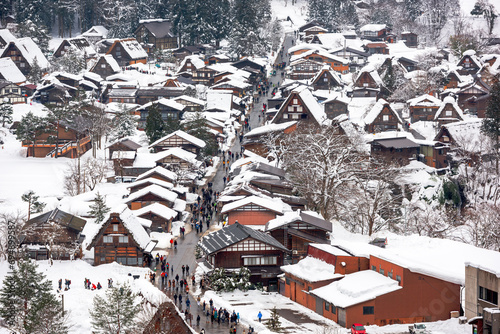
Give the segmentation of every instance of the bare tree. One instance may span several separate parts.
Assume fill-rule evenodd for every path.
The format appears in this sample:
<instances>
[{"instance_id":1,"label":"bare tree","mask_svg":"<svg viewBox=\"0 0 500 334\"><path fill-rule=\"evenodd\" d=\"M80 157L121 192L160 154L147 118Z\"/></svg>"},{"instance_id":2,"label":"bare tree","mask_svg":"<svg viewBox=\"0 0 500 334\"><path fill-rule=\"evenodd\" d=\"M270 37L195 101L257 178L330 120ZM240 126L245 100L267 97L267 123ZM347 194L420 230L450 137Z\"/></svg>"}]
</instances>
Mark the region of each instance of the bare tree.
<instances>
[{"instance_id":1,"label":"bare tree","mask_svg":"<svg viewBox=\"0 0 500 334\"><path fill-rule=\"evenodd\" d=\"M22 227L25 223L25 216L19 211L14 213L6 213L4 212L0 213L0 259L7 259L8 255L9 226L9 221L13 228L14 226L13 232L16 240L19 235L20 231Z\"/></svg>"},{"instance_id":2,"label":"bare tree","mask_svg":"<svg viewBox=\"0 0 500 334\"><path fill-rule=\"evenodd\" d=\"M370 164L363 165L363 170L359 172L355 182L350 186L349 195L342 204L342 220L350 230L359 232L370 235L386 227L391 227L400 221L401 215L401 207L402 193L399 188L394 182L398 174L398 169L372 161Z\"/></svg>"},{"instance_id":3,"label":"bare tree","mask_svg":"<svg viewBox=\"0 0 500 334\"><path fill-rule=\"evenodd\" d=\"M465 229L463 237L463 241L471 243L475 246L493 250L500 251L500 225L498 222L500 215L500 206L489 203L482 203L474 208L468 209L465 214Z\"/></svg>"},{"instance_id":4,"label":"bare tree","mask_svg":"<svg viewBox=\"0 0 500 334\"><path fill-rule=\"evenodd\" d=\"M64 187L67 194L73 196L83 193L89 190L91 191L95 189L96 185L104 179L109 169L108 163L101 159L87 158L81 165L79 160L70 162L64 180Z\"/></svg>"},{"instance_id":5,"label":"bare tree","mask_svg":"<svg viewBox=\"0 0 500 334\"><path fill-rule=\"evenodd\" d=\"M328 220L333 217L339 217L339 205L348 193L349 185L355 182L362 164L366 163L367 159L357 145L352 143L347 136L340 134L339 126L330 126L320 127L308 125L299 126L297 131L280 142L284 169L288 172L298 191L308 202L309 207L318 211Z\"/></svg>"}]
</instances>

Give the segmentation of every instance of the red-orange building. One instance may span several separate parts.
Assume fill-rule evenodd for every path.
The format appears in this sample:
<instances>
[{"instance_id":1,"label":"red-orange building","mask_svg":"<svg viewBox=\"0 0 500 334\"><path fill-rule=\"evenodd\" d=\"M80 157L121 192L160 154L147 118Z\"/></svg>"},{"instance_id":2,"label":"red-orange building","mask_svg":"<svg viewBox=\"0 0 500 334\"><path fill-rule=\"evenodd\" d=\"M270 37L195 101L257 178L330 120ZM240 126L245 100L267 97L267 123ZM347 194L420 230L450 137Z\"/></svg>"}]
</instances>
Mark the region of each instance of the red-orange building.
<instances>
[{"instance_id":1,"label":"red-orange building","mask_svg":"<svg viewBox=\"0 0 500 334\"><path fill-rule=\"evenodd\" d=\"M260 225L264 226L267 222L273 219L278 215L282 215L284 205L282 201L280 200L269 198L264 198L256 196L250 196L224 205L221 212L223 215L227 215L228 224L233 225L236 221L243 225Z\"/></svg>"}]
</instances>

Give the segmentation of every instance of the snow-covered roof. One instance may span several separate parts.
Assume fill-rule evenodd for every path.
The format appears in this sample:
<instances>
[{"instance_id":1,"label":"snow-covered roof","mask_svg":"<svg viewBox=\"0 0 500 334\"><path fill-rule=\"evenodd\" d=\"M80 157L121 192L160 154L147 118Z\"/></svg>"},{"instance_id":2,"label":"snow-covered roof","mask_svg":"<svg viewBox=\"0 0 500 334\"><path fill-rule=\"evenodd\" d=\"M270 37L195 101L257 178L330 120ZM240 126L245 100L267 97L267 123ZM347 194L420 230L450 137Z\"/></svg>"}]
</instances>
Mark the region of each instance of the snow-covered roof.
<instances>
[{"instance_id":1,"label":"snow-covered roof","mask_svg":"<svg viewBox=\"0 0 500 334\"><path fill-rule=\"evenodd\" d=\"M148 178L153 174L157 173L158 174L170 180L176 180L177 176L176 173L175 173L160 166L157 166L139 175L136 180L137 181Z\"/></svg>"},{"instance_id":2,"label":"snow-covered roof","mask_svg":"<svg viewBox=\"0 0 500 334\"><path fill-rule=\"evenodd\" d=\"M297 51L304 50L325 50L325 47L321 46L323 45L314 44L305 43L301 44L298 44L289 48L288 51L290 54Z\"/></svg>"},{"instance_id":3,"label":"snow-covered roof","mask_svg":"<svg viewBox=\"0 0 500 334\"><path fill-rule=\"evenodd\" d=\"M179 147L175 147L167 150L162 151L155 154L155 160L156 162L169 156L174 156L180 159L188 162L197 163L196 158L196 154L193 153L185 150Z\"/></svg>"},{"instance_id":4,"label":"snow-covered roof","mask_svg":"<svg viewBox=\"0 0 500 334\"><path fill-rule=\"evenodd\" d=\"M323 33L325 34L321 34L317 35L317 37L323 46L324 46L331 49L343 47L344 45L345 38L343 34L341 33Z\"/></svg>"},{"instance_id":5,"label":"snow-covered roof","mask_svg":"<svg viewBox=\"0 0 500 334\"><path fill-rule=\"evenodd\" d=\"M361 32L377 32L386 28L386 25L384 24L367 24L363 26L360 29Z\"/></svg>"},{"instance_id":6,"label":"snow-covered roof","mask_svg":"<svg viewBox=\"0 0 500 334\"><path fill-rule=\"evenodd\" d=\"M315 243L313 244L308 244L312 247L316 248L333 255L338 256L352 256L352 255L339 248L329 244L321 244Z\"/></svg>"},{"instance_id":7,"label":"snow-covered roof","mask_svg":"<svg viewBox=\"0 0 500 334\"><path fill-rule=\"evenodd\" d=\"M121 71L121 69L118 63L115 59L111 54L107 54L109 55L105 55L101 56L105 62L109 63L108 64L111 68L113 72L117 73Z\"/></svg>"},{"instance_id":8,"label":"snow-covered roof","mask_svg":"<svg viewBox=\"0 0 500 334\"><path fill-rule=\"evenodd\" d=\"M26 81L26 77L24 75L18 68L9 56L4 58L0 58L0 76L1 76L7 81L8 81L18 84L16 83L21 83Z\"/></svg>"},{"instance_id":9,"label":"snow-covered roof","mask_svg":"<svg viewBox=\"0 0 500 334\"><path fill-rule=\"evenodd\" d=\"M322 260L309 256L295 264L289 265L285 265L280 267L282 271L309 282L315 282L340 278L344 277L344 275L335 273L335 266L329 264Z\"/></svg>"},{"instance_id":10,"label":"snow-covered roof","mask_svg":"<svg viewBox=\"0 0 500 334\"><path fill-rule=\"evenodd\" d=\"M138 180L130 184L130 186L126 189L128 189L139 186L145 184L155 184L159 186L163 187L167 189L171 189L173 188L173 184L169 182L161 180L156 178L150 177L144 179Z\"/></svg>"},{"instance_id":11,"label":"snow-covered roof","mask_svg":"<svg viewBox=\"0 0 500 334\"><path fill-rule=\"evenodd\" d=\"M442 101L439 99L435 97L428 94L424 94L424 95L419 96L409 100L407 102L409 106L424 106L428 107L433 106L440 106Z\"/></svg>"},{"instance_id":12,"label":"snow-covered roof","mask_svg":"<svg viewBox=\"0 0 500 334\"><path fill-rule=\"evenodd\" d=\"M112 155L111 160L120 159L127 159L132 160L135 158L136 152L134 151L114 151Z\"/></svg>"},{"instance_id":13,"label":"snow-covered roof","mask_svg":"<svg viewBox=\"0 0 500 334\"><path fill-rule=\"evenodd\" d=\"M374 299L379 296L396 291L402 288L397 281L371 270L365 270L346 275L341 280L333 282L328 285L310 291L310 293L326 301L331 303L337 307L345 308L365 302Z\"/></svg>"},{"instance_id":14,"label":"snow-covered roof","mask_svg":"<svg viewBox=\"0 0 500 334\"><path fill-rule=\"evenodd\" d=\"M147 53L144 49L135 38L127 38L129 39L124 39L119 41L117 44L121 44L125 52L129 55L131 59L138 59L147 58Z\"/></svg>"},{"instance_id":15,"label":"snow-covered roof","mask_svg":"<svg viewBox=\"0 0 500 334\"><path fill-rule=\"evenodd\" d=\"M385 85L383 83L383 81L377 71L372 64L368 64L370 65L367 65L360 70L359 74L356 79L356 81L360 78L362 74L366 72L370 75L377 85L381 86Z\"/></svg>"},{"instance_id":16,"label":"snow-covered roof","mask_svg":"<svg viewBox=\"0 0 500 334\"><path fill-rule=\"evenodd\" d=\"M281 214L283 213L283 202L279 199L265 198L254 196L249 196L245 198L225 205L224 205L222 209L221 213L225 213L233 210L240 207L250 204L254 204L275 212Z\"/></svg>"},{"instance_id":17,"label":"snow-covered roof","mask_svg":"<svg viewBox=\"0 0 500 334\"><path fill-rule=\"evenodd\" d=\"M130 194L125 203L130 203L143 196L147 194L153 194L172 203L178 198L178 194L170 190L155 184L153 184L146 187L135 192Z\"/></svg>"},{"instance_id":18,"label":"snow-covered roof","mask_svg":"<svg viewBox=\"0 0 500 334\"><path fill-rule=\"evenodd\" d=\"M11 30L5 29L0 29L0 38L3 39L6 45L10 43L10 42L14 42L16 39L14 35L9 31Z\"/></svg>"},{"instance_id":19,"label":"snow-covered roof","mask_svg":"<svg viewBox=\"0 0 500 334\"><path fill-rule=\"evenodd\" d=\"M184 100L193 103L203 106L204 106L206 102L203 100L186 95L183 95L173 98L174 101L180 100Z\"/></svg>"},{"instance_id":20,"label":"snow-covered roof","mask_svg":"<svg viewBox=\"0 0 500 334\"><path fill-rule=\"evenodd\" d=\"M387 105L393 112L393 113L397 118L400 123L402 123L402 121L398 113L393 110L388 102L383 99L379 99L377 102L364 118L365 125L366 124L372 124L380 113L381 113L385 105Z\"/></svg>"},{"instance_id":21,"label":"snow-covered roof","mask_svg":"<svg viewBox=\"0 0 500 334\"><path fill-rule=\"evenodd\" d=\"M291 94L298 93L299 98L302 100L304 107L306 107L319 125L323 124L324 121L328 119L321 105L317 101L314 97L311 91L307 86L301 86L294 90L293 90ZM286 103L283 103L283 107L284 107Z\"/></svg>"},{"instance_id":22,"label":"snow-covered roof","mask_svg":"<svg viewBox=\"0 0 500 334\"><path fill-rule=\"evenodd\" d=\"M104 38L106 38L108 33L108 29L101 25L97 25L90 28L90 29L83 33L81 34L84 36L96 36Z\"/></svg>"},{"instance_id":23,"label":"snow-covered roof","mask_svg":"<svg viewBox=\"0 0 500 334\"><path fill-rule=\"evenodd\" d=\"M186 56L179 66L179 69L182 69L187 62L190 61L190 62L196 69L200 69L204 67L205 67L205 63L201 57L197 55L189 55L191 56Z\"/></svg>"},{"instance_id":24,"label":"snow-covered roof","mask_svg":"<svg viewBox=\"0 0 500 334\"><path fill-rule=\"evenodd\" d=\"M446 118L446 116L441 114L446 105L451 104L453 108L457 113L461 119L462 120L464 119L464 115L462 110L458 105L456 101L453 97L447 95L441 103L441 105L437 111L436 112L434 119L435 121L439 119L440 118Z\"/></svg>"},{"instance_id":25,"label":"snow-covered roof","mask_svg":"<svg viewBox=\"0 0 500 334\"><path fill-rule=\"evenodd\" d=\"M231 91L219 90L207 90L206 98L207 100L206 110L214 109L218 109L228 111L232 109L233 96Z\"/></svg>"},{"instance_id":26,"label":"snow-covered roof","mask_svg":"<svg viewBox=\"0 0 500 334\"><path fill-rule=\"evenodd\" d=\"M144 110L148 108L154 104L160 104L167 107L181 111L183 111L186 106L179 103L171 99L163 98L161 98L161 99L149 102L143 105L140 109L140 110Z\"/></svg>"},{"instance_id":27,"label":"snow-covered roof","mask_svg":"<svg viewBox=\"0 0 500 334\"><path fill-rule=\"evenodd\" d=\"M336 81L340 84L344 83L340 76L336 71L332 70L330 66L328 65L324 65L322 69L316 73L314 77L309 80L310 84L314 83L323 73L324 71L328 71L329 73L334 79Z\"/></svg>"},{"instance_id":28,"label":"snow-covered roof","mask_svg":"<svg viewBox=\"0 0 500 334\"><path fill-rule=\"evenodd\" d=\"M144 214L151 213L161 217L167 220L177 217L178 213L178 212L166 206L159 203L153 203L149 205L148 205L137 210L133 210L133 213L138 217Z\"/></svg>"},{"instance_id":29,"label":"snow-covered roof","mask_svg":"<svg viewBox=\"0 0 500 334\"><path fill-rule=\"evenodd\" d=\"M177 136L201 148L205 148L206 144L203 140L197 138L181 130L178 130L156 141L150 145L149 144L149 148L151 148L157 145L163 141L167 140L173 136Z\"/></svg>"},{"instance_id":30,"label":"snow-covered roof","mask_svg":"<svg viewBox=\"0 0 500 334\"><path fill-rule=\"evenodd\" d=\"M150 237L144 228L140 220L125 204L121 204L111 209L109 213L108 212L103 221L104 221L100 229L95 229L95 234L87 236L88 240L92 240L88 247L88 249L94 246L97 241L98 240L94 240L100 233L103 229L109 225L110 216L117 213L124 226L126 230L128 230L133 239L138 245L139 247L147 252L151 252L155 244L156 246L156 241L152 241Z\"/></svg>"},{"instance_id":31,"label":"snow-covered roof","mask_svg":"<svg viewBox=\"0 0 500 334\"><path fill-rule=\"evenodd\" d=\"M333 231L331 222L324 220L320 215L315 212L310 211L306 211L296 210L298 211L284 212L282 216L278 216L274 219L270 220L266 225L265 231L271 231L285 225L287 225L297 221L302 221L307 223L318 228L323 229L329 232Z\"/></svg>"},{"instance_id":32,"label":"snow-covered roof","mask_svg":"<svg viewBox=\"0 0 500 334\"><path fill-rule=\"evenodd\" d=\"M30 65L30 66L34 66L35 58L41 69L45 69L50 65L47 59L44 55L41 50L35 42L29 37L25 37L17 40L13 42L22 54L23 56Z\"/></svg>"},{"instance_id":33,"label":"snow-covered roof","mask_svg":"<svg viewBox=\"0 0 500 334\"><path fill-rule=\"evenodd\" d=\"M245 79L237 77L231 75L227 77L231 79L230 80L218 83L218 84L212 86L212 88L223 88L226 86L232 87L240 89L245 89L251 87L251 86Z\"/></svg>"},{"instance_id":34,"label":"snow-covered roof","mask_svg":"<svg viewBox=\"0 0 500 334\"><path fill-rule=\"evenodd\" d=\"M483 123L483 119L477 119L473 118L462 121L450 123L443 125L448 131L451 136L458 146L462 147L466 146L467 151L476 152L481 152L484 148L484 144L485 140L484 135L481 131L481 128Z\"/></svg>"}]
</instances>

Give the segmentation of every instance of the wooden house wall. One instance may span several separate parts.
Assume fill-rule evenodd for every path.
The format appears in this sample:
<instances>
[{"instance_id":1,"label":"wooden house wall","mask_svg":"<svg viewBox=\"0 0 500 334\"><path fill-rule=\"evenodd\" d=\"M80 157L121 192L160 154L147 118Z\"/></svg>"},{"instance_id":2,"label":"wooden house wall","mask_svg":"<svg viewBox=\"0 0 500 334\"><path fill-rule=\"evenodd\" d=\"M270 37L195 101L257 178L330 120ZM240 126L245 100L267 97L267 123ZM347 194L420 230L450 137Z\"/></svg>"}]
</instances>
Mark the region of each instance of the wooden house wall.
<instances>
[{"instance_id":1,"label":"wooden house wall","mask_svg":"<svg viewBox=\"0 0 500 334\"><path fill-rule=\"evenodd\" d=\"M379 88L378 84L374 81L372 77L369 73L370 72L363 72L357 79L354 85L356 87L362 87L375 88Z\"/></svg>"},{"instance_id":2,"label":"wooden house wall","mask_svg":"<svg viewBox=\"0 0 500 334\"><path fill-rule=\"evenodd\" d=\"M439 109L439 106L431 106L433 107L425 106L420 106L416 105L418 106L412 106L409 108L410 112L411 120L412 122L423 121L433 121L437 110Z\"/></svg>"},{"instance_id":3,"label":"wooden house wall","mask_svg":"<svg viewBox=\"0 0 500 334\"><path fill-rule=\"evenodd\" d=\"M451 103L447 103L443 109L441 111L440 115L438 115L438 122L439 126L450 123L456 121L452 119L462 120L462 118ZM447 112L451 112L451 114L447 116Z\"/></svg>"},{"instance_id":4,"label":"wooden house wall","mask_svg":"<svg viewBox=\"0 0 500 334\"><path fill-rule=\"evenodd\" d=\"M451 311L460 311L460 285L452 283L430 276L410 271L408 268L404 268L371 255L370 263L379 273L382 268L384 271L384 276L388 276L389 271L393 273L393 279L396 279L396 275L401 276L401 281L400 285L404 288L394 292L380 296L375 299L375 318L373 324L381 326L393 323L411 323L424 321L430 322L449 319Z\"/></svg>"},{"instance_id":5,"label":"wooden house wall","mask_svg":"<svg viewBox=\"0 0 500 334\"><path fill-rule=\"evenodd\" d=\"M94 264L97 265L118 261L118 258L125 258L127 262L130 257L132 259L135 258L138 263L137 265L142 265L142 261L144 254L134 241L132 237L124 227L120 220L116 217L111 217L112 221L96 243L94 247ZM113 243L103 243L103 236L113 235ZM119 235L128 236L128 243L119 243ZM118 230L114 232L113 227L114 223L118 225ZM122 264L127 265L127 263Z\"/></svg>"},{"instance_id":6,"label":"wooden house wall","mask_svg":"<svg viewBox=\"0 0 500 334\"><path fill-rule=\"evenodd\" d=\"M284 296L299 304L308 308L313 311L316 311L316 300L315 296L311 295L307 292L327 285L338 279L333 279L323 280L315 282L310 282L301 278L295 276L285 272L285 281Z\"/></svg>"},{"instance_id":7,"label":"wooden house wall","mask_svg":"<svg viewBox=\"0 0 500 334\"><path fill-rule=\"evenodd\" d=\"M136 34L136 39L139 43L143 44L153 44L155 49L161 50L166 49L174 49L178 47L177 41L177 37L168 37L158 38L154 35L143 25L137 30Z\"/></svg>"},{"instance_id":8,"label":"wooden house wall","mask_svg":"<svg viewBox=\"0 0 500 334\"><path fill-rule=\"evenodd\" d=\"M24 57L17 47L11 42L3 52L2 55L5 57L10 57L15 64L21 72L25 75L29 74L31 70L31 67L27 60Z\"/></svg>"},{"instance_id":9,"label":"wooden house wall","mask_svg":"<svg viewBox=\"0 0 500 334\"><path fill-rule=\"evenodd\" d=\"M312 54L305 57L305 59L307 59L317 61L328 65L335 71L343 74L347 73L349 69L349 65L338 62L334 60L321 55L316 54Z\"/></svg>"},{"instance_id":10,"label":"wooden house wall","mask_svg":"<svg viewBox=\"0 0 500 334\"><path fill-rule=\"evenodd\" d=\"M393 163L399 166L404 166L408 164L412 159L415 160L418 154L418 147L412 148L403 148L401 149L387 148L372 142L371 147L371 156L379 160L383 161L387 163Z\"/></svg>"},{"instance_id":11,"label":"wooden house wall","mask_svg":"<svg viewBox=\"0 0 500 334\"><path fill-rule=\"evenodd\" d=\"M376 132L380 132L392 130L396 130L400 123L398 119L387 105L385 105L382 110L372 123L366 125L366 131L372 133ZM388 120L384 121L384 116L388 116Z\"/></svg>"},{"instance_id":12,"label":"wooden house wall","mask_svg":"<svg viewBox=\"0 0 500 334\"><path fill-rule=\"evenodd\" d=\"M132 149L120 142L118 142L114 144L110 146L109 145L108 151L109 149L109 159L111 159L114 152L119 151L127 152L132 151L137 151Z\"/></svg>"},{"instance_id":13,"label":"wooden house wall","mask_svg":"<svg viewBox=\"0 0 500 334\"><path fill-rule=\"evenodd\" d=\"M158 166L167 166L176 165L183 169L188 169L190 165L190 163L173 155L171 155L161 159L156 162Z\"/></svg>"},{"instance_id":14,"label":"wooden house wall","mask_svg":"<svg viewBox=\"0 0 500 334\"><path fill-rule=\"evenodd\" d=\"M117 61L120 66L124 66L131 65L138 63L141 63L146 64L148 59L144 58L136 59L132 59L128 53L125 50L121 44L121 42L117 42L115 46L111 48L111 50L106 54L111 54Z\"/></svg>"},{"instance_id":15,"label":"wooden house wall","mask_svg":"<svg viewBox=\"0 0 500 334\"><path fill-rule=\"evenodd\" d=\"M464 56L457 65L462 67L463 68L456 71L461 75L473 74L477 72L479 68L476 64L471 58L470 56Z\"/></svg>"},{"instance_id":16,"label":"wooden house wall","mask_svg":"<svg viewBox=\"0 0 500 334\"><path fill-rule=\"evenodd\" d=\"M276 218L276 213L271 211L231 211L227 213L228 217L228 224L233 224L237 221L243 225L265 225L269 221Z\"/></svg>"},{"instance_id":17,"label":"wooden house wall","mask_svg":"<svg viewBox=\"0 0 500 334\"><path fill-rule=\"evenodd\" d=\"M347 115L348 113L348 105L344 103L337 101L333 101L324 104L324 109L328 119L332 119L336 118L336 117L344 114Z\"/></svg>"},{"instance_id":18,"label":"wooden house wall","mask_svg":"<svg viewBox=\"0 0 500 334\"><path fill-rule=\"evenodd\" d=\"M96 65L93 67L92 72L98 74L102 77L105 78L114 74L116 74L115 73L104 57L100 57Z\"/></svg>"},{"instance_id":19,"label":"wooden house wall","mask_svg":"<svg viewBox=\"0 0 500 334\"><path fill-rule=\"evenodd\" d=\"M151 230L153 232L164 232L168 233L171 232L171 227L172 219L168 220L164 218L153 213L147 212L139 217L144 218L152 221Z\"/></svg>"},{"instance_id":20,"label":"wooden house wall","mask_svg":"<svg viewBox=\"0 0 500 334\"><path fill-rule=\"evenodd\" d=\"M172 202L167 201L167 200L153 194L149 193L148 193L136 199L132 202L127 204L131 210L136 210L154 203L158 203L166 206L171 208L173 204Z\"/></svg>"},{"instance_id":21,"label":"wooden house wall","mask_svg":"<svg viewBox=\"0 0 500 334\"><path fill-rule=\"evenodd\" d=\"M199 153L199 149L197 146L181 137L177 135L174 135L167 139L162 141L153 147L156 153L167 150L171 148L174 148L179 147L187 151L197 154Z\"/></svg>"}]
</instances>

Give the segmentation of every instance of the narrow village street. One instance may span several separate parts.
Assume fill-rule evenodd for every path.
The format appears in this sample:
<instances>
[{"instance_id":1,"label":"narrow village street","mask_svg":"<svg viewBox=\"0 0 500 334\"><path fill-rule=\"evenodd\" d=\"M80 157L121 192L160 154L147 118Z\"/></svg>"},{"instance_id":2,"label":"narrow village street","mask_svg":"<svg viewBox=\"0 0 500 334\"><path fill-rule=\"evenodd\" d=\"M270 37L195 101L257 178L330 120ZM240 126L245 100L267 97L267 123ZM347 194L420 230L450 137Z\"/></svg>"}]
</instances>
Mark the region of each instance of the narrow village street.
<instances>
[{"instance_id":1,"label":"narrow village street","mask_svg":"<svg viewBox=\"0 0 500 334\"><path fill-rule=\"evenodd\" d=\"M189 295L190 304L189 311L192 315L191 321L186 320L196 332L200 332L203 328L207 334L224 334L228 333L230 326L229 322L221 323L214 321L213 323L203 310L202 305L204 298L203 293L199 293L200 286L198 280L193 287L191 278L196 270L197 265L197 261L195 257L195 248L201 236L206 232L198 234L187 223L185 236L181 236L176 239L178 244L176 250L170 250L166 260L170 267L168 277L163 285L160 275L161 271L160 265L156 265L156 278L155 285L164 292L170 298L174 301L174 295L176 290L168 288L168 279L174 280L177 274L179 278L188 280L189 293L182 292L182 304L178 299L176 305L181 312L186 311L186 299ZM258 103L254 103L253 107L246 116L249 120L249 131L244 131L243 126L241 131L245 133L263 125L265 121L262 111L264 103L268 105L268 99L272 97L273 86L277 88L283 82L284 76L282 76L283 69L276 69L276 75L268 77L270 88L268 94L261 96ZM223 178L229 176L226 172L223 164L219 164L217 172L212 181L214 192L223 192L226 183ZM283 44L284 47L282 53L277 56L276 63L287 62L287 53L292 44L294 38L292 34L286 34ZM234 153L241 152L241 147L238 133L235 139L230 151ZM289 310L283 310L283 315L290 320L295 320L295 315ZM244 326L241 323L237 325L237 333L241 333L249 330ZM189 275L183 275L181 268L184 264L190 267ZM201 301L200 307L197 304L197 297L199 294ZM197 321L198 314L200 317L200 326L197 325ZM175 286L181 291L177 281ZM216 224L217 218L210 224ZM205 300L208 308L209 301ZM227 310L231 314L234 310ZM213 306L219 308L218 304ZM230 165L234 160L230 160Z\"/></svg>"}]
</instances>

